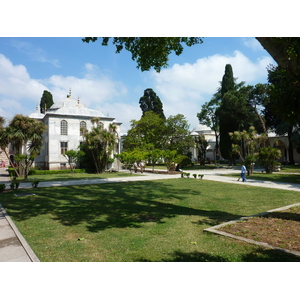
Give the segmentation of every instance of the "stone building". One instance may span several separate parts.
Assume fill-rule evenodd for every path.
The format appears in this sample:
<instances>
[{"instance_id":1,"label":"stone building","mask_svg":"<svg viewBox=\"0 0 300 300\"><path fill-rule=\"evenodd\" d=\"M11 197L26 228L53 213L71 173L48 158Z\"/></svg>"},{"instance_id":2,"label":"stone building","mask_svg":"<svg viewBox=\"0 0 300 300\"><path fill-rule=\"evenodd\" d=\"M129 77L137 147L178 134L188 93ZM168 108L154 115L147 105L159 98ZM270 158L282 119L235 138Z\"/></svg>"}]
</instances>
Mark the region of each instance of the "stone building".
<instances>
[{"instance_id":1,"label":"stone building","mask_svg":"<svg viewBox=\"0 0 300 300\"><path fill-rule=\"evenodd\" d=\"M114 124L116 127L116 136L117 142L113 153L120 153L120 127L121 123L117 122L114 118L106 116L104 114L97 110L87 108L80 100L72 98L71 90L66 98L54 103L50 108L46 110L44 114L39 113L38 107L36 108L36 112L31 114L29 117L40 120L48 127L43 137L43 147L39 155L35 160L35 166L44 169L53 170L67 167L67 161L63 154L68 150L78 150L78 147L83 140L82 129L92 130L93 125L90 119L99 118L101 123L100 124L104 129L108 129L110 124Z\"/></svg>"},{"instance_id":2,"label":"stone building","mask_svg":"<svg viewBox=\"0 0 300 300\"><path fill-rule=\"evenodd\" d=\"M211 161L215 161L217 156L216 149L216 139L214 131L205 125L199 124L192 130L191 135L194 136L198 136L203 134L208 142L206 157ZM269 140L272 147L278 148L281 152L282 156L278 161L281 163L289 163L289 143L287 135L277 135L274 133L269 133ZM300 147L294 146L293 152L295 163L300 164ZM197 161L198 159L198 150L196 147L192 147L190 150L192 153L192 160ZM219 158L222 159L222 157Z\"/></svg>"},{"instance_id":3,"label":"stone building","mask_svg":"<svg viewBox=\"0 0 300 300\"><path fill-rule=\"evenodd\" d=\"M204 125L200 124L194 128L190 134L190 135L194 137L198 136L203 135L208 143L208 145L206 151L206 158L211 161L215 161L217 159L216 146L216 139L214 131L210 128ZM189 150L192 152L192 161L198 161L198 157L199 155L197 147L193 147ZM223 158L218 158L221 159Z\"/></svg>"}]
</instances>

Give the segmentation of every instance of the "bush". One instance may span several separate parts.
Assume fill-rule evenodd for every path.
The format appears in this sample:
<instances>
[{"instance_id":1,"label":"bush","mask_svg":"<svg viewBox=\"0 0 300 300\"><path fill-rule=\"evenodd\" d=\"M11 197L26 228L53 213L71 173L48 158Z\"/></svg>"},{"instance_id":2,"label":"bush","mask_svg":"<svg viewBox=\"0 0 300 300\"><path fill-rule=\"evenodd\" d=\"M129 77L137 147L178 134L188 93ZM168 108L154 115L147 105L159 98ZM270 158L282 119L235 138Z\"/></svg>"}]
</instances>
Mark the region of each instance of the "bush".
<instances>
[{"instance_id":1,"label":"bush","mask_svg":"<svg viewBox=\"0 0 300 300\"><path fill-rule=\"evenodd\" d=\"M0 192L2 193L5 189L6 188L5 184L0 184Z\"/></svg>"},{"instance_id":2,"label":"bush","mask_svg":"<svg viewBox=\"0 0 300 300\"><path fill-rule=\"evenodd\" d=\"M14 168L10 167L8 168L9 176L12 178L16 178L17 176L16 172L15 172Z\"/></svg>"},{"instance_id":3,"label":"bush","mask_svg":"<svg viewBox=\"0 0 300 300\"><path fill-rule=\"evenodd\" d=\"M71 169L57 170L40 170L32 169L31 171L30 169L29 175L42 175L59 174L65 174L72 173ZM89 171L85 169L76 169L75 168L74 173L86 173Z\"/></svg>"},{"instance_id":4,"label":"bush","mask_svg":"<svg viewBox=\"0 0 300 300\"><path fill-rule=\"evenodd\" d=\"M37 180L31 182L33 188L37 188L37 187L39 183L39 181Z\"/></svg>"},{"instance_id":5,"label":"bush","mask_svg":"<svg viewBox=\"0 0 300 300\"><path fill-rule=\"evenodd\" d=\"M192 162L190 158L186 156L182 155L180 155L175 161L176 163L182 165L180 166L185 167L192 164Z\"/></svg>"},{"instance_id":6,"label":"bush","mask_svg":"<svg viewBox=\"0 0 300 300\"><path fill-rule=\"evenodd\" d=\"M19 182L13 181L12 181L10 185L11 189L13 190L18 189L19 185Z\"/></svg>"},{"instance_id":7,"label":"bush","mask_svg":"<svg viewBox=\"0 0 300 300\"><path fill-rule=\"evenodd\" d=\"M281 153L280 150L277 149L269 146L270 147L265 147L261 148L259 152L258 157L262 165L265 169L266 173L272 173L276 164L276 159L278 159L281 157Z\"/></svg>"}]
</instances>

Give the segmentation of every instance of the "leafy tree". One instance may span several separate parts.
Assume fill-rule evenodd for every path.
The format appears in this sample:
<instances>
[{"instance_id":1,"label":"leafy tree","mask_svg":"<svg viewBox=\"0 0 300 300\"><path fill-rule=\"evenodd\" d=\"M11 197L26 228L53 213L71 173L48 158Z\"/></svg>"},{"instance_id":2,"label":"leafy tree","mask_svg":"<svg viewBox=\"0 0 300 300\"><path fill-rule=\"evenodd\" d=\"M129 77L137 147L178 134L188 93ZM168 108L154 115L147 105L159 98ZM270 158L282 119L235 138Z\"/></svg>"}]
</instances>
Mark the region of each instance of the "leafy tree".
<instances>
[{"instance_id":1,"label":"leafy tree","mask_svg":"<svg viewBox=\"0 0 300 300\"><path fill-rule=\"evenodd\" d=\"M281 153L278 149L268 146L269 147L264 147L260 149L258 156L258 157L261 162L261 163L265 169L266 173L272 173L276 164L276 160L280 158L281 157Z\"/></svg>"},{"instance_id":2,"label":"leafy tree","mask_svg":"<svg viewBox=\"0 0 300 300\"><path fill-rule=\"evenodd\" d=\"M120 53L124 49L128 50L132 55L132 60L137 61L137 67L141 69L141 71L149 71L152 67L158 72L160 72L161 68L168 66L168 57L173 51L176 55L180 55L184 50L183 44L190 47L190 46L203 43L203 39L196 37L116 37L112 38L106 37L102 37L102 45L106 47L111 39L113 43L116 47L116 53ZM88 43L97 41L99 39L96 37L87 37L81 40Z\"/></svg>"},{"instance_id":3,"label":"leafy tree","mask_svg":"<svg viewBox=\"0 0 300 300\"><path fill-rule=\"evenodd\" d=\"M175 170L175 163L176 159L178 156L178 154L176 150L171 150L167 149L162 151L162 156L167 167L168 172L174 170Z\"/></svg>"},{"instance_id":4,"label":"leafy tree","mask_svg":"<svg viewBox=\"0 0 300 300\"><path fill-rule=\"evenodd\" d=\"M273 58L277 63L280 69L285 70L290 76L295 78L299 78L300 70L300 37L258 37L256 38L265 49Z\"/></svg>"},{"instance_id":5,"label":"leafy tree","mask_svg":"<svg viewBox=\"0 0 300 300\"><path fill-rule=\"evenodd\" d=\"M143 113L143 117L147 111L152 111L158 115L162 118L165 119L165 116L163 110L163 105L160 99L156 94L151 88L147 88L149 89L144 90L144 94L143 97L141 97L139 101L140 107Z\"/></svg>"},{"instance_id":6,"label":"leafy tree","mask_svg":"<svg viewBox=\"0 0 300 300\"><path fill-rule=\"evenodd\" d=\"M264 119L263 118L263 113L259 110L262 108L269 102L268 88L268 84L257 84L254 86L248 86L249 90L247 99L247 103L251 106L256 115L258 122L260 126L261 130L264 134L264 135L268 136L268 133L266 124Z\"/></svg>"},{"instance_id":7,"label":"leafy tree","mask_svg":"<svg viewBox=\"0 0 300 300\"><path fill-rule=\"evenodd\" d=\"M254 164L256 160L257 159L256 154L258 150L257 148L261 139L257 134L256 130L252 125L247 132L246 130L241 131L237 131L229 133L230 136L233 143L232 146L232 151L237 154L238 154L241 159L244 163L248 171L248 175L251 175L253 171Z\"/></svg>"},{"instance_id":8,"label":"leafy tree","mask_svg":"<svg viewBox=\"0 0 300 300\"><path fill-rule=\"evenodd\" d=\"M183 51L183 44L190 46L203 43L203 39L196 37L118 37L110 38L106 37L102 39L102 45L107 46L110 39L112 39L112 43L116 46L116 53L120 53L124 48L130 52L131 52L133 60L137 61L137 67L144 71L150 70L153 67L158 72L160 72L161 68L168 66L168 56L174 51L176 55L180 55ZM292 75L296 77L300 75L300 61L299 57L300 49L300 37L255 37L258 41L273 58L277 62L278 66L285 70ZM99 39L96 37L87 37L81 40L88 43L91 41L94 42Z\"/></svg>"},{"instance_id":9,"label":"leafy tree","mask_svg":"<svg viewBox=\"0 0 300 300\"><path fill-rule=\"evenodd\" d=\"M69 165L72 172L73 177L74 175L75 169L78 162L80 158L80 157L84 155L84 152L79 150L78 151L74 150L67 150L63 155L67 160Z\"/></svg>"},{"instance_id":10,"label":"leafy tree","mask_svg":"<svg viewBox=\"0 0 300 300\"><path fill-rule=\"evenodd\" d=\"M174 116L169 116L166 121L164 137L163 149L177 150L178 154L182 155L187 153L189 149L193 144L193 139L191 135L190 137L189 130L189 125L183 114L178 114Z\"/></svg>"},{"instance_id":11,"label":"leafy tree","mask_svg":"<svg viewBox=\"0 0 300 300\"><path fill-rule=\"evenodd\" d=\"M292 76L284 69L272 66L268 70L268 78L269 84L268 88L269 100L265 105L263 112L266 120L267 125L271 127L278 134L288 134L289 145L288 149L289 153L289 160L290 164L294 164L294 157L293 155L294 141L297 145L298 141L299 133L298 129L300 122L299 112L300 108L300 81Z\"/></svg>"},{"instance_id":12,"label":"leafy tree","mask_svg":"<svg viewBox=\"0 0 300 300\"><path fill-rule=\"evenodd\" d=\"M8 156L8 153L5 152L7 156L18 177L23 176L27 178L30 168L33 164L34 160L39 153L42 148L42 142L43 144L42 136L46 129L46 126L41 122L31 118L18 114L10 121L9 125L5 128L2 127L0 131L1 136L0 139L1 140L0 144L2 149L7 148L9 143L13 146L15 155L13 163Z\"/></svg>"},{"instance_id":13,"label":"leafy tree","mask_svg":"<svg viewBox=\"0 0 300 300\"><path fill-rule=\"evenodd\" d=\"M153 149L148 149L148 151L146 153L145 157L152 167L153 172L156 164L160 159L161 158L163 153L162 150L158 149L155 149L151 148Z\"/></svg>"},{"instance_id":14,"label":"leafy tree","mask_svg":"<svg viewBox=\"0 0 300 300\"><path fill-rule=\"evenodd\" d=\"M221 98L223 98L226 93L230 91L234 90L235 83L234 80L232 67L230 64L226 64L225 68L225 72L222 79L221 86L221 91L220 89L221 94Z\"/></svg>"},{"instance_id":15,"label":"leafy tree","mask_svg":"<svg viewBox=\"0 0 300 300\"><path fill-rule=\"evenodd\" d=\"M200 165L205 165L206 155L206 150L208 145L208 141L206 141L205 137L202 133L202 135L198 136L195 137L195 140L196 146L198 150L199 155Z\"/></svg>"},{"instance_id":16,"label":"leafy tree","mask_svg":"<svg viewBox=\"0 0 300 300\"><path fill-rule=\"evenodd\" d=\"M215 135L216 141L216 145L216 147L215 145L217 161L219 158L219 139L220 133L219 122L219 118L217 114L216 113L217 109L220 105L220 101L218 100L220 93L221 92L217 92L212 99L208 102L206 102L202 105L200 113L197 114L198 120L199 120L199 124L202 124L207 126L213 130Z\"/></svg>"},{"instance_id":17,"label":"leafy tree","mask_svg":"<svg viewBox=\"0 0 300 300\"><path fill-rule=\"evenodd\" d=\"M187 152L192 143L192 138L189 134L189 125L183 115L179 114L175 116L171 116L166 120L160 117L152 111L148 111L139 121L133 120L131 122L131 128L128 132L124 140L123 145L125 151L131 151L135 149L148 151L149 149L170 150L177 150L179 154L183 154Z\"/></svg>"},{"instance_id":18,"label":"leafy tree","mask_svg":"<svg viewBox=\"0 0 300 300\"><path fill-rule=\"evenodd\" d=\"M124 150L131 151L135 149L139 149L144 150L148 148L148 145L152 144L154 149L161 149L163 148L165 125L165 120L163 119L152 111L147 111L143 117L139 121L133 120L131 122L131 129L128 131L123 143Z\"/></svg>"},{"instance_id":19,"label":"leafy tree","mask_svg":"<svg viewBox=\"0 0 300 300\"><path fill-rule=\"evenodd\" d=\"M51 107L53 104L53 102L54 104L52 95L49 91L45 90L44 90L40 103L40 111L41 113L45 113L45 110Z\"/></svg>"},{"instance_id":20,"label":"leafy tree","mask_svg":"<svg viewBox=\"0 0 300 300\"><path fill-rule=\"evenodd\" d=\"M2 150L5 154L11 165L12 165L12 162L10 160L9 153L8 155L7 148L9 144L9 139L6 128L4 127L5 121L5 119L4 118L0 116L0 150Z\"/></svg>"},{"instance_id":21,"label":"leafy tree","mask_svg":"<svg viewBox=\"0 0 300 300\"><path fill-rule=\"evenodd\" d=\"M116 137L114 133L114 126L110 126L109 130L105 129L99 125L98 120L94 119L96 120L92 120L97 126L93 127L91 131L85 131L83 137L84 137L84 141L81 149L87 152L87 153L91 158L94 164L97 173L102 173L107 165L112 152L116 141Z\"/></svg>"},{"instance_id":22,"label":"leafy tree","mask_svg":"<svg viewBox=\"0 0 300 300\"><path fill-rule=\"evenodd\" d=\"M125 168L130 170L130 173L132 173L132 169L134 162L139 162L143 160L147 157L148 153L144 151L134 150L132 151L124 151L119 154L116 154L115 157L120 160L123 165L124 163Z\"/></svg>"}]
</instances>

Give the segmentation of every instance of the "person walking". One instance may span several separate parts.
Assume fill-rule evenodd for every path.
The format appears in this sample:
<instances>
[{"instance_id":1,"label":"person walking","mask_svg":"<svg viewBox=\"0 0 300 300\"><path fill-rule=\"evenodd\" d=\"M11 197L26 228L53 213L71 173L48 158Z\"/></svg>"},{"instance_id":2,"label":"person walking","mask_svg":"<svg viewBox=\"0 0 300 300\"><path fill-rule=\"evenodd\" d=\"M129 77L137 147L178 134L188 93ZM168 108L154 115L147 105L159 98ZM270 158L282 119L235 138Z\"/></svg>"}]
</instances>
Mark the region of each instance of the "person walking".
<instances>
[{"instance_id":1,"label":"person walking","mask_svg":"<svg viewBox=\"0 0 300 300\"><path fill-rule=\"evenodd\" d=\"M245 175L247 171L246 167L244 166L246 165L242 165L241 172L241 177L243 182L247 181L246 180Z\"/></svg>"}]
</instances>

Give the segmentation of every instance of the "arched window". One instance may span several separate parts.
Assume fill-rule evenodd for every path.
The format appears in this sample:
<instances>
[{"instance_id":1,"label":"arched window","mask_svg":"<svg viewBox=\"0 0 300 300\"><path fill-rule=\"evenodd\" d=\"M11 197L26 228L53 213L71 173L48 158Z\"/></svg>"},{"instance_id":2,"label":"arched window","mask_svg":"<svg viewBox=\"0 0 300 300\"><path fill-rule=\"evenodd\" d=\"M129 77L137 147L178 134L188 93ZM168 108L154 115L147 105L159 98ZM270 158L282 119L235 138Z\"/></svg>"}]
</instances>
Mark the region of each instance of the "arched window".
<instances>
[{"instance_id":1,"label":"arched window","mask_svg":"<svg viewBox=\"0 0 300 300\"><path fill-rule=\"evenodd\" d=\"M62 120L61 123L61 135L68 135L68 124L66 120Z\"/></svg>"},{"instance_id":2,"label":"arched window","mask_svg":"<svg viewBox=\"0 0 300 300\"><path fill-rule=\"evenodd\" d=\"M84 136L83 135L87 128L87 125L85 121L81 121L80 124L80 136Z\"/></svg>"}]
</instances>

